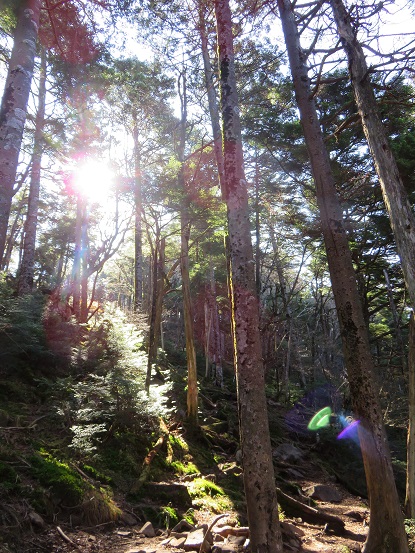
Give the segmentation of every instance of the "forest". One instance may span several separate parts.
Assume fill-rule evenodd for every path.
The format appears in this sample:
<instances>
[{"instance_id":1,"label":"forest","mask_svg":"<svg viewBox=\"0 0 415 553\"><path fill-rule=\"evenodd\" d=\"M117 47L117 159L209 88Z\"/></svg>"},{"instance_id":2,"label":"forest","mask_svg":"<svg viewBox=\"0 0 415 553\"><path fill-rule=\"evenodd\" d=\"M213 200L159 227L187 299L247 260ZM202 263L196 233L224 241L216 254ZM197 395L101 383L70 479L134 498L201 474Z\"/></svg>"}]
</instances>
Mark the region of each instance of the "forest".
<instances>
[{"instance_id":1,"label":"forest","mask_svg":"<svg viewBox=\"0 0 415 553\"><path fill-rule=\"evenodd\" d=\"M288 551L390 553L415 552L415 100L415 5L413 1L275 0L0 0L0 76L2 95L0 118L0 552L164 553L170 551L280 553Z\"/></svg>"}]
</instances>

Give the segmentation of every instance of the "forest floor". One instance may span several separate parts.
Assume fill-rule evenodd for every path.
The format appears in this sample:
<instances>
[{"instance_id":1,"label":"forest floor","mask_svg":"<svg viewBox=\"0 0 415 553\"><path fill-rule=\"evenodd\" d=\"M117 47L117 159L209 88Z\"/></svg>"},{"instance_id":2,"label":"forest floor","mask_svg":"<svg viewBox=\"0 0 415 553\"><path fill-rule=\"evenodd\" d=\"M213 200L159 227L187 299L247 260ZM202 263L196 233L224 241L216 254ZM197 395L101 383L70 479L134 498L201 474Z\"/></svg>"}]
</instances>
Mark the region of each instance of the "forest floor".
<instances>
[{"instance_id":1,"label":"forest floor","mask_svg":"<svg viewBox=\"0 0 415 553\"><path fill-rule=\"evenodd\" d=\"M69 432L49 419L51 408L49 403L32 405L12 404L9 395L0 405L4 420L0 427L0 494L6 491L0 502L0 553L181 553L184 545L165 543L177 522L190 513L196 528L204 524L208 526L221 514L227 515L212 528L215 553L230 553L248 550L236 539L239 529L247 526L245 511L238 434L238 422L235 391L229 388L222 390L209 385L203 387L201 395L201 427L194 437L186 427L181 414L183 401L178 399L185 389L179 381L170 398L171 416L160 427L160 434L153 432L150 445L139 451L140 440L144 441L144 427L138 439L129 432L123 444L132 442L131 448L125 451L125 457L138 457L139 478L147 474L140 494L132 494L133 481L116 476L121 484L113 486L113 502L124 516L116 520L86 524L82 516L75 517L75 511L64 507L65 500L53 498L53 485L40 487L33 469L33 455L40 451L39 445L64 459L99 490L106 486L85 476L79 457L70 458L72 449L67 447ZM307 422L313 413L307 401L299 401L288 409L269 398L268 403L273 454L283 528L284 552L333 553L360 552L368 532L369 512L359 445L352 440L336 440L338 428L326 428L319 434L307 432ZM391 449L395 460L403 456L405 431L392 432ZM404 483L403 462L397 461L397 480L401 496ZM157 535L147 537L140 531L147 520L152 522ZM40 508L39 498L53 502L53 509L48 513ZM219 535L223 524L235 528L224 540ZM111 446L112 436L107 442L106 448L113 447L113 456L118 452L120 441ZM324 486L322 497L311 496L317 486ZM17 408L25 415L10 419L10 413ZM6 488L1 481L9 474L15 475ZM157 496L157 486L163 486L163 495ZM316 510L302 513L305 506ZM324 516L338 517L333 522ZM20 484L14 488L14 480Z\"/></svg>"},{"instance_id":2,"label":"forest floor","mask_svg":"<svg viewBox=\"0 0 415 553\"><path fill-rule=\"evenodd\" d=\"M318 484L328 485L338 491L342 498L338 503L318 501L316 507L320 510L339 517L345 522L344 532L334 534L323 524L313 524L305 522L299 517L292 518L284 517L284 522L289 524L298 539L285 539L284 552L298 551L310 553L342 553L359 552L366 538L369 523L367 500L351 494L324 471L306 458L295 466L295 470L304 474L294 481L303 491ZM71 528L64 524L61 528L70 544L55 527L50 527L39 535L28 536L25 547L20 553L73 553L77 552L88 553L170 553L184 550L163 544L170 532L164 528L158 529L159 536L149 538L139 533L144 521L134 526L129 526L114 524L109 526L90 528ZM195 509L194 515L198 525L209 524L216 518L215 514L208 511ZM237 512L229 512L229 518L233 522L237 517ZM224 551L238 551L237 547L228 546ZM8 548L3 550L0 545L0 552L9 552ZM225 519L220 522L226 524L229 519ZM239 551L245 550L240 546Z\"/></svg>"}]
</instances>

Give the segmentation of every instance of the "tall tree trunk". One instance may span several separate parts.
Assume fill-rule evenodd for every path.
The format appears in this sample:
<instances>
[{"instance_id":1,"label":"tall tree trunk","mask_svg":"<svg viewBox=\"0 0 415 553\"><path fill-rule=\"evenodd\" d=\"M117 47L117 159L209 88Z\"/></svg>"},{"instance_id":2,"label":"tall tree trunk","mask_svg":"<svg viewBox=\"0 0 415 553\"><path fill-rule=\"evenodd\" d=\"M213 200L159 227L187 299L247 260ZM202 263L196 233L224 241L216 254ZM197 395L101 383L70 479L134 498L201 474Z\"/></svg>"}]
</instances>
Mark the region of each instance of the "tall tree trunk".
<instances>
[{"instance_id":1,"label":"tall tree trunk","mask_svg":"<svg viewBox=\"0 0 415 553\"><path fill-rule=\"evenodd\" d=\"M157 235L155 239L153 258L152 286L149 338L148 356L147 373L145 387L147 394L149 391L152 368L157 359L157 354L160 332L164 291L164 275L165 253L165 239L160 237L158 227L157 230Z\"/></svg>"},{"instance_id":2,"label":"tall tree trunk","mask_svg":"<svg viewBox=\"0 0 415 553\"><path fill-rule=\"evenodd\" d=\"M411 304L415 310L415 218L393 154L389 145L388 138L377 109L377 104L372 85L369 78L369 72L363 51L342 0L330 0L338 32L349 63L349 70L355 97L362 123L363 128L376 169L395 239L397 250L401 260L402 268Z\"/></svg>"},{"instance_id":3,"label":"tall tree trunk","mask_svg":"<svg viewBox=\"0 0 415 553\"><path fill-rule=\"evenodd\" d=\"M166 241L163 236L160 241L158 261L157 278L157 295L156 302L155 325L155 335L156 349L160 345L162 349L164 349L163 345L162 330L162 316L163 304L164 292L165 270L165 249Z\"/></svg>"},{"instance_id":4,"label":"tall tree trunk","mask_svg":"<svg viewBox=\"0 0 415 553\"><path fill-rule=\"evenodd\" d=\"M38 107L35 124L34 141L31 178L27 213L24 234L24 240L22 262L19 269L18 292L19 296L30 293L33 285L36 241L36 236L38 220L38 209L40 189L41 164L43 149L43 135L46 101L46 51L42 47L41 52Z\"/></svg>"},{"instance_id":5,"label":"tall tree trunk","mask_svg":"<svg viewBox=\"0 0 415 553\"><path fill-rule=\"evenodd\" d=\"M83 238L85 213L85 207L84 200L79 193L77 196L77 209L75 235L75 244L74 257L72 271L72 285L73 307L73 312L76 319L79 323L81 315L81 280L84 253L83 252Z\"/></svg>"},{"instance_id":6,"label":"tall tree trunk","mask_svg":"<svg viewBox=\"0 0 415 553\"><path fill-rule=\"evenodd\" d=\"M260 299L261 289L261 270L260 261L261 257L260 242L260 212L259 208L260 202L259 177L258 155L256 150L255 153L255 178L254 182L255 188L255 273L256 289L258 298Z\"/></svg>"},{"instance_id":7,"label":"tall tree trunk","mask_svg":"<svg viewBox=\"0 0 415 553\"><path fill-rule=\"evenodd\" d=\"M183 311L185 334L187 366L188 373L187 390L187 418L190 424L196 425L198 416L198 391L197 376L196 355L194 342L193 319L190 286L189 259L189 244L191 223L190 218L190 200L186 185L184 171L185 167L184 162L184 157L186 138L187 112L187 103L186 76L183 71L179 79L179 90L181 102L181 111L180 136L177 154L178 160L181 164L178 176L178 185L183 197L182 202L180 215L181 235L181 260L180 264L181 270L183 304Z\"/></svg>"},{"instance_id":8,"label":"tall tree trunk","mask_svg":"<svg viewBox=\"0 0 415 553\"><path fill-rule=\"evenodd\" d=\"M289 0L278 0L278 4L301 121L312 168L333 291L339 322L345 360L355 416L360 420L359 435L370 501L370 520L369 533L364 549L365 553L408 553L408 546L384 427L377 392L374 385L374 369L370 349L367 327L365 322L347 237L344 227L341 207L336 191L328 153L325 146L310 86L305 54L301 48L293 11Z\"/></svg>"},{"instance_id":9,"label":"tall tree trunk","mask_svg":"<svg viewBox=\"0 0 415 553\"><path fill-rule=\"evenodd\" d=\"M384 276L388 294L390 307L395 328L396 344L401 361L402 367L402 373L406 372L407 363L405 355L406 355L405 351L404 342L401 330L400 324L399 317L396 305L393 295L393 291L387 270L383 269Z\"/></svg>"},{"instance_id":10,"label":"tall tree trunk","mask_svg":"<svg viewBox=\"0 0 415 553\"><path fill-rule=\"evenodd\" d=\"M413 312L411 315L409 329L409 344L408 367L409 375L408 379L409 393L409 420L407 438L407 461L406 484L405 513L408 518L415 518L415 318Z\"/></svg>"},{"instance_id":11,"label":"tall tree trunk","mask_svg":"<svg viewBox=\"0 0 415 553\"><path fill-rule=\"evenodd\" d=\"M40 5L42 0L23 0L19 11L16 29L14 35L14 42L0 110L0 258L3 257L6 240L8 223L9 219L19 156L27 112L27 107L33 74L39 23Z\"/></svg>"},{"instance_id":12,"label":"tall tree trunk","mask_svg":"<svg viewBox=\"0 0 415 553\"><path fill-rule=\"evenodd\" d=\"M86 323L88 318L89 305L88 304L88 283L90 274L88 269L89 247L89 242L87 228L87 212L86 203L83 206L82 235L81 250L82 254L81 259L81 278L80 282L81 288L81 299L79 323Z\"/></svg>"},{"instance_id":13,"label":"tall tree trunk","mask_svg":"<svg viewBox=\"0 0 415 553\"><path fill-rule=\"evenodd\" d=\"M138 312L142 310L143 292L143 272L142 235L142 194L141 171L140 157L138 135L138 127L136 114L134 114L134 126L133 130L134 148L134 190L135 212L134 241L134 247L135 251L134 256L134 312Z\"/></svg>"},{"instance_id":14,"label":"tall tree trunk","mask_svg":"<svg viewBox=\"0 0 415 553\"><path fill-rule=\"evenodd\" d=\"M199 0L199 30L201 41L201 48L203 61L205 81L211 125L214 143L214 150L220 187L223 195L224 191L224 182L225 174L223 153L222 144L222 136L217 98L214 81L214 72L213 72L209 54L208 37L206 27L206 4L203 0Z\"/></svg>"},{"instance_id":15,"label":"tall tree trunk","mask_svg":"<svg viewBox=\"0 0 415 553\"><path fill-rule=\"evenodd\" d=\"M283 549L279 520L268 420L264 373L259 328L259 307L256 292L253 251L251 241L247 185L245 177L235 72L231 13L228 0L215 0L215 8L221 84L221 108L223 124L223 137L225 173L224 199L227 205L227 212L231 268L232 312L234 323L235 356L241 443L245 493L250 531L251 548L254 553L281 553Z\"/></svg>"},{"instance_id":16,"label":"tall tree trunk","mask_svg":"<svg viewBox=\"0 0 415 553\"><path fill-rule=\"evenodd\" d=\"M1 261L1 270L8 271L9 266L11 261L12 253L17 241L18 235L23 232L24 224L24 219L22 214L26 205L27 198L25 193L24 196L20 199L18 204L15 209L15 215L8 234L5 251L3 257Z\"/></svg>"}]
</instances>

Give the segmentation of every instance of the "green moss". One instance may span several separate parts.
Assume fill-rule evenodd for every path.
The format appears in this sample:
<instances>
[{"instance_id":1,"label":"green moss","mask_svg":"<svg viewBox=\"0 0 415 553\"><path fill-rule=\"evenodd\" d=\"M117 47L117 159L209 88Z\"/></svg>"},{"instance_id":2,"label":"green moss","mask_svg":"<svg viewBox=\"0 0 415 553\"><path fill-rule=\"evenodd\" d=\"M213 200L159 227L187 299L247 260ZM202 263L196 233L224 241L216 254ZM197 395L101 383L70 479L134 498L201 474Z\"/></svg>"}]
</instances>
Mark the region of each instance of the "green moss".
<instances>
[{"instance_id":1,"label":"green moss","mask_svg":"<svg viewBox=\"0 0 415 553\"><path fill-rule=\"evenodd\" d=\"M213 482L209 480L202 478L197 478L189 485L189 493L192 498L202 498L207 495L214 497L218 495L222 496L225 495L223 489Z\"/></svg>"},{"instance_id":2,"label":"green moss","mask_svg":"<svg viewBox=\"0 0 415 553\"><path fill-rule=\"evenodd\" d=\"M33 455L30 460L33 468L33 476L46 488L50 488L56 497L67 506L75 506L81 502L85 491L85 485L82 479L78 473L69 467L69 465L58 460L45 451L41 451L40 454Z\"/></svg>"},{"instance_id":3,"label":"green moss","mask_svg":"<svg viewBox=\"0 0 415 553\"><path fill-rule=\"evenodd\" d=\"M176 525L179 521L179 516L175 508L170 505L162 507L161 508L157 516L157 521L159 525L168 529Z\"/></svg>"},{"instance_id":4,"label":"green moss","mask_svg":"<svg viewBox=\"0 0 415 553\"><path fill-rule=\"evenodd\" d=\"M171 466L176 472L177 473L182 475L193 474L198 474L199 472L198 468L191 462L173 461L171 462Z\"/></svg>"},{"instance_id":5,"label":"green moss","mask_svg":"<svg viewBox=\"0 0 415 553\"><path fill-rule=\"evenodd\" d=\"M85 473L95 479L105 484L110 484L113 482L112 481L111 477L107 476L93 467L89 465L83 465L82 468Z\"/></svg>"}]
</instances>

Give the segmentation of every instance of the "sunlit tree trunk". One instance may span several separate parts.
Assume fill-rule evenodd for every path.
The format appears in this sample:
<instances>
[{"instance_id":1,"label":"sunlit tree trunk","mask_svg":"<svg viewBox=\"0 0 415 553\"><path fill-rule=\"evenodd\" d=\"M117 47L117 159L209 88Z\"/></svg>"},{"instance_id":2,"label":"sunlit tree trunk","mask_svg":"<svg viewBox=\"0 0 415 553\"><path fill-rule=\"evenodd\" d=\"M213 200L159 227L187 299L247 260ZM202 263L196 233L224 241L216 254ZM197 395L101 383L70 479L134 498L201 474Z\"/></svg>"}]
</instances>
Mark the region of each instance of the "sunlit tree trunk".
<instances>
[{"instance_id":1,"label":"sunlit tree trunk","mask_svg":"<svg viewBox=\"0 0 415 553\"><path fill-rule=\"evenodd\" d=\"M156 326L157 316L157 312L158 296L164 292L158 288L159 281L160 259L161 255L160 250L161 246L160 235L160 231L157 225L157 232L154 240L153 255L153 263L149 265L152 266L151 282L152 286L150 315L149 320L149 341L148 348L147 371L145 386L147 393L149 392L152 370L154 364L157 358L157 349L158 345L157 340L158 335ZM163 260L164 258L164 250L163 252Z\"/></svg>"},{"instance_id":2,"label":"sunlit tree trunk","mask_svg":"<svg viewBox=\"0 0 415 553\"><path fill-rule=\"evenodd\" d=\"M3 257L1 261L1 270L8 271L11 260L13 250L17 242L18 237L21 232L23 232L24 224L23 212L27 202L27 198L25 194L19 201L18 205L14 209L15 212L13 220L11 224L6 243L6 245Z\"/></svg>"},{"instance_id":3,"label":"sunlit tree trunk","mask_svg":"<svg viewBox=\"0 0 415 553\"><path fill-rule=\"evenodd\" d=\"M138 312L142 310L143 292L143 272L142 233L142 195L141 172L139 145L138 136L139 132L136 114L133 114L134 118L133 138L134 140L134 198L135 204L134 239L134 311Z\"/></svg>"},{"instance_id":4,"label":"sunlit tree trunk","mask_svg":"<svg viewBox=\"0 0 415 553\"><path fill-rule=\"evenodd\" d=\"M86 207L84 205L82 227L82 244L81 248L82 254L81 269L81 279L80 283L81 287L81 301L79 323L87 323L89 308L88 299L89 277L90 275L88 269L89 247L89 242L87 230L87 212Z\"/></svg>"},{"instance_id":5,"label":"sunlit tree trunk","mask_svg":"<svg viewBox=\"0 0 415 553\"><path fill-rule=\"evenodd\" d=\"M190 285L189 258L189 244L191 224L190 217L190 199L186 187L184 171L185 167L184 162L184 157L186 138L187 106L186 76L183 71L179 79L179 91L181 103L180 137L177 152L178 161L181 163L178 175L178 181L179 189L182 194L182 201L180 214L181 236L181 256L180 261L182 286L183 306L183 311L185 335L188 377L187 386L187 419L193 425L197 424L198 412L198 390L197 377L196 354L194 342L193 319Z\"/></svg>"},{"instance_id":6,"label":"sunlit tree trunk","mask_svg":"<svg viewBox=\"0 0 415 553\"><path fill-rule=\"evenodd\" d=\"M160 243L158 260L157 279L157 296L156 301L155 324L155 335L156 347L158 348L160 343L161 348L164 349L163 342L164 340L162 336L162 314L163 308L164 288L165 266L165 249L166 243L165 238L161 238Z\"/></svg>"},{"instance_id":7,"label":"sunlit tree trunk","mask_svg":"<svg viewBox=\"0 0 415 553\"><path fill-rule=\"evenodd\" d=\"M27 107L33 74L39 23L40 5L42 0L23 0L19 11L16 29L14 35L14 42L0 110L0 258L3 257L7 234L7 230L10 213L17 168L27 111Z\"/></svg>"},{"instance_id":8,"label":"sunlit tree trunk","mask_svg":"<svg viewBox=\"0 0 415 553\"><path fill-rule=\"evenodd\" d=\"M38 108L35 123L34 142L31 177L26 221L24 231L24 239L22 261L19 270L18 291L18 295L23 295L31 292L33 284L37 227L38 223L38 209L40 189L41 164L43 149L43 135L46 101L46 51L43 47L41 51Z\"/></svg>"},{"instance_id":9,"label":"sunlit tree trunk","mask_svg":"<svg viewBox=\"0 0 415 553\"><path fill-rule=\"evenodd\" d=\"M245 177L235 72L231 13L228 0L215 0L215 6L220 74L221 104L225 174L224 198L227 208L231 271L232 311L234 323L235 357L242 456L245 494L250 532L251 550L256 553L281 553L283 549L279 520L268 420L264 373L259 328L259 307L256 292L253 250L251 241L247 186Z\"/></svg>"},{"instance_id":10,"label":"sunlit tree trunk","mask_svg":"<svg viewBox=\"0 0 415 553\"><path fill-rule=\"evenodd\" d=\"M370 505L370 523L368 537L364 547L365 553L408 553L408 546L382 417L378 393L374 385L374 370L367 329L347 237L344 227L341 207L336 191L328 153L325 146L310 85L306 63L306 55L302 49L292 7L289 0L278 0L278 4L300 116L313 174L334 298L336 306L355 417L360 420L359 436L366 476Z\"/></svg>"}]
</instances>

